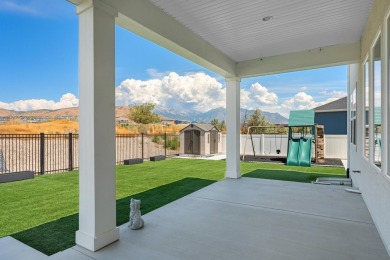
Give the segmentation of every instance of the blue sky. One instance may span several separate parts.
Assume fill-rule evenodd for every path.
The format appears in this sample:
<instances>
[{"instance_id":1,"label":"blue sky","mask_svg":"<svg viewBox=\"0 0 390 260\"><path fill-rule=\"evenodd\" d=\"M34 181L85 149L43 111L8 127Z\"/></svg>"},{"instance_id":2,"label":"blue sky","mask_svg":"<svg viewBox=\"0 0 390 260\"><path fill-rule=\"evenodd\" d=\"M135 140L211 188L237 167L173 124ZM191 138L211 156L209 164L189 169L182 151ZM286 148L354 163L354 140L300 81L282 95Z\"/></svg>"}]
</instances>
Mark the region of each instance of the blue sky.
<instances>
[{"instance_id":1,"label":"blue sky","mask_svg":"<svg viewBox=\"0 0 390 260\"><path fill-rule=\"evenodd\" d=\"M56 109L66 106L74 106L78 104L78 19L73 5L64 0L1 0L0 5L0 32L2 36L0 43L0 108L19 110L28 110L40 108ZM202 111L224 105L225 85L223 77L117 26L116 31L116 85L117 105L125 105L142 102L154 102L161 106L176 109L194 109ZM242 107L253 108L257 107L266 111L277 112L287 115L289 109L301 109L313 107L346 95L347 68L343 66L322 69L287 73L253 78L241 79Z\"/></svg>"}]
</instances>

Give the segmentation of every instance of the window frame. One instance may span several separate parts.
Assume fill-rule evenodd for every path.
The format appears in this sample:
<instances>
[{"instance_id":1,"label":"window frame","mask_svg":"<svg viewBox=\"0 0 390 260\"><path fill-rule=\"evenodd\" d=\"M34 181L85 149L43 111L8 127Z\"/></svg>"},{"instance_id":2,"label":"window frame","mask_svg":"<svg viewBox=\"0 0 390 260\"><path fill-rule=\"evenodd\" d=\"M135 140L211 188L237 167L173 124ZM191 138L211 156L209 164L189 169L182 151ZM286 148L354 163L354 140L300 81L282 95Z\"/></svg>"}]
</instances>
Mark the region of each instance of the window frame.
<instances>
[{"instance_id":1,"label":"window frame","mask_svg":"<svg viewBox=\"0 0 390 260\"><path fill-rule=\"evenodd\" d=\"M369 86L369 93L370 91L369 98L370 103L369 106L369 133L370 137L369 138L370 145L369 143L370 150L369 155L371 166L372 164L376 170L381 171L381 167L375 164L375 156L377 155L375 152L376 147L375 138L375 79L376 81L375 72L375 55L374 53L376 45L379 43L380 49L380 55L381 67L380 71L381 93L381 97L383 90L382 69L383 63L382 59L383 45L382 40L383 40L381 28L378 31L370 48L370 65L369 71L370 75ZM383 113L381 113L381 123L383 120ZM382 101L381 104L382 106Z\"/></svg>"},{"instance_id":2,"label":"window frame","mask_svg":"<svg viewBox=\"0 0 390 260\"><path fill-rule=\"evenodd\" d=\"M367 142L369 142L368 147L368 154L366 157L366 130L367 132L366 126L371 124L369 123L370 117L370 93L369 89L370 81L369 83L370 77L370 61L371 51L370 51L365 58L362 64L363 87L362 103L363 105L362 113L362 117L361 126L363 130L362 135L362 139L361 143L362 147L362 156L368 163L370 160L370 141ZM366 112L366 107L367 107L366 103L367 93L368 95L368 111ZM370 137L370 128L368 128L368 137ZM367 118L366 114L368 115L368 121L366 125ZM368 91L366 91L366 88L368 84ZM367 70L366 68L367 65Z\"/></svg>"}]
</instances>

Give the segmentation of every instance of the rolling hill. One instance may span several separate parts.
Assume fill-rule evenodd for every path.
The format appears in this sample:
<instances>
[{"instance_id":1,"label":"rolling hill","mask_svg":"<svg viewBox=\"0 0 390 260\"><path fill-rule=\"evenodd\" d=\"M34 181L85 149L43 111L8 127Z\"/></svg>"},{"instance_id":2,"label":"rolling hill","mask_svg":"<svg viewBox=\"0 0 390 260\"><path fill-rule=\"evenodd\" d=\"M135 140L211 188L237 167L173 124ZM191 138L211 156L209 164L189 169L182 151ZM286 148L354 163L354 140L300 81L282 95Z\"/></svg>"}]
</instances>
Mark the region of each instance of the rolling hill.
<instances>
[{"instance_id":1,"label":"rolling hill","mask_svg":"<svg viewBox=\"0 0 390 260\"><path fill-rule=\"evenodd\" d=\"M78 114L78 107L68 108L54 110L40 110L26 111L24 112L0 109L0 118L24 118L35 119L39 121L46 120L64 119L77 120ZM225 120L226 116L226 109L221 107L204 112L189 110L178 111L161 107L156 107L155 113L163 117L171 118L177 120L184 120L194 122L209 122L213 119L216 118L220 120ZM263 114L268 122L279 124L284 124L288 122L286 118L277 113L274 113L262 111ZM116 106L116 118L128 118L129 109L127 106ZM248 118L255 110L249 110L241 109L241 119L247 110Z\"/></svg>"}]
</instances>

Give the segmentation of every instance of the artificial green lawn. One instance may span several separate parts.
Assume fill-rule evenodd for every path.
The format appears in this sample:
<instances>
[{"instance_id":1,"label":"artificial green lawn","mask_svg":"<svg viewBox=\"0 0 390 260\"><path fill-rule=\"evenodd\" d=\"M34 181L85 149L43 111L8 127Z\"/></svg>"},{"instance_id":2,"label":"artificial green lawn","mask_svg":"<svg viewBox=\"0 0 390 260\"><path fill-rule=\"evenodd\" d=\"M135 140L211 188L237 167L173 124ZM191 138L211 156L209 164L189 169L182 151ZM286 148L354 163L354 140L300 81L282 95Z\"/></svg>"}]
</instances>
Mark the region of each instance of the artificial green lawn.
<instances>
[{"instance_id":1,"label":"artificial green lawn","mask_svg":"<svg viewBox=\"0 0 390 260\"><path fill-rule=\"evenodd\" d=\"M78 172L38 176L31 180L0 184L0 237L10 235L46 254L50 255L75 245L75 232L78 228ZM225 166L225 161L217 161L182 159L169 159L164 161L154 162L146 162L142 164L127 166L117 166L116 185L117 209L117 226L128 221L130 197L138 198L142 200L141 212L144 214L224 178ZM275 164L241 163L241 172L247 177L306 182L310 182L318 177L340 176L345 174L344 168L322 167L292 167Z\"/></svg>"}]
</instances>

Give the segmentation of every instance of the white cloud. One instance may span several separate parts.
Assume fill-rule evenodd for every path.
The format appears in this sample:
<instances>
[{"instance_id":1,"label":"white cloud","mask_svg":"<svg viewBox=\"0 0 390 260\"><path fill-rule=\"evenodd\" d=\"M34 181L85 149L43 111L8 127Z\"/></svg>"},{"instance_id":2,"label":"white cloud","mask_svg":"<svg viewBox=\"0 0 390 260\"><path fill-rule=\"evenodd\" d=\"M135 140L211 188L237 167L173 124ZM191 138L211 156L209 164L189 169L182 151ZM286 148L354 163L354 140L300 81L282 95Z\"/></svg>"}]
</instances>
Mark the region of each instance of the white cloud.
<instances>
[{"instance_id":1,"label":"white cloud","mask_svg":"<svg viewBox=\"0 0 390 260\"><path fill-rule=\"evenodd\" d=\"M259 103L259 106L264 105L276 105L278 102L278 98L276 94L272 92L269 92L267 88L263 86L256 82L250 87L251 95L252 98L255 102Z\"/></svg>"},{"instance_id":2,"label":"white cloud","mask_svg":"<svg viewBox=\"0 0 390 260\"><path fill-rule=\"evenodd\" d=\"M4 0L0 2L0 10L5 11L18 13L31 14L35 15L39 14L39 12L37 8L30 3L31 4L28 4L20 2L7 0Z\"/></svg>"},{"instance_id":3,"label":"white cloud","mask_svg":"<svg viewBox=\"0 0 390 260\"><path fill-rule=\"evenodd\" d=\"M330 97L325 100L320 102L316 102L313 98L313 97L304 92L299 92L293 97L283 102L280 108L281 114L285 116L288 116L290 110L301 110L312 109L319 106L332 102L340 98L341 97L337 97L337 95Z\"/></svg>"},{"instance_id":4,"label":"white cloud","mask_svg":"<svg viewBox=\"0 0 390 260\"><path fill-rule=\"evenodd\" d=\"M348 94L344 91L338 91L332 90L334 91L323 90L318 93L324 96L330 96L332 98L341 98L346 96Z\"/></svg>"},{"instance_id":5,"label":"white cloud","mask_svg":"<svg viewBox=\"0 0 390 260\"><path fill-rule=\"evenodd\" d=\"M290 99L287 100L282 103L282 107L285 107L291 110L310 109L316 106L317 103L314 101L313 97L309 95L304 92L300 92Z\"/></svg>"},{"instance_id":6,"label":"white cloud","mask_svg":"<svg viewBox=\"0 0 390 260\"><path fill-rule=\"evenodd\" d=\"M127 79L115 88L116 105L128 105L149 102L165 107L179 111L184 110L194 110L204 112L214 108L226 107L226 88L214 78L202 72L187 74L181 76L174 72L168 73L161 73L154 69L149 69L148 72L153 79L145 80ZM258 108L264 111L278 113L288 118L290 110L310 109L335 100L346 95L344 91L329 91L325 90L319 93L328 98L324 101L318 102L310 95L303 91L297 93L293 96L280 102L276 93L270 91L264 86L257 82L251 85L249 89L242 88L240 91L241 107L248 109L254 109ZM42 99L22 100L10 103L0 102L0 108L19 111L24 111L40 109L57 109L78 106L79 101L74 94L69 93L62 96L59 101L48 100Z\"/></svg>"},{"instance_id":7,"label":"white cloud","mask_svg":"<svg viewBox=\"0 0 390 260\"><path fill-rule=\"evenodd\" d=\"M50 17L54 18L63 17L70 17L74 20L74 11L68 12L74 8L72 4L65 1L41 0L0 0L0 13L2 12L40 17Z\"/></svg>"},{"instance_id":8,"label":"white cloud","mask_svg":"<svg viewBox=\"0 0 390 260\"><path fill-rule=\"evenodd\" d=\"M226 88L214 78L202 72L185 74L181 76L174 72L168 73L168 75L161 73L154 69L149 69L148 72L153 79L143 81L132 79L128 79L122 82L116 89L116 101L117 105L129 105L139 103L151 102L158 105L175 109L206 111L215 108L226 106ZM278 99L277 95L258 83L254 83L249 90L241 89L241 107L251 109L258 108L262 109L267 108L271 109L278 103Z\"/></svg>"},{"instance_id":9,"label":"white cloud","mask_svg":"<svg viewBox=\"0 0 390 260\"><path fill-rule=\"evenodd\" d=\"M301 87L300 88L301 91L305 91L309 88L307 86L303 86Z\"/></svg>"},{"instance_id":10,"label":"white cloud","mask_svg":"<svg viewBox=\"0 0 390 260\"><path fill-rule=\"evenodd\" d=\"M17 111L26 111L42 109L48 109L52 110L71 107L77 107L79 102L78 98L74 94L68 93L62 96L58 102L52 101L54 100L39 99L21 100L9 103L1 102L0 100L0 108Z\"/></svg>"},{"instance_id":11,"label":"white cloud","mask_svg":"<svg viewBox=\"0 0 390 260\"><path fill-rule=\"evenodd\" d=\"M374 93L374 106L376 107L380 107L381 105L381 100L382 94L380 90L376 91Z\"/></svg>"},{"instance_id":12,"label":"white cloud","mask_svg":"<svg viewBox=\"0 0 390 260\"><path fill-rule=\"evenodd\" d=\"M160 72L157 70L153 68L150 68L146 70L148 74L150 77L155 79L156 78L161 78L168 75L170 73L166 72Z\"/></svg>"},{"instance_id":13,"label":"white cloud","mask_svg":"<svg viewBox=\"0 0 390 260\"><path fill-rule=\"evenodd\" d=\"M250 88L250 91L245 90L241 90L241 107L249 109L253 109L258 108L264 111L278 113L288 118L290 110L310 109L335 100L340 93L334 91L328 99L322 102L316 102L312 96L303 91L298 92L292 97L286 100L281 103L278 102L278 97L275 92L270 92L267 88L258 83L253 83ZM302 87L299 89L307 89L306 87Z\"/></svg>"},{"instance_id":14,"label":"white cloud","mask_svg":"<svg viewBox=\"0 0 390 260\"><path fill-rule=\"evenodd\" d=\"M242 108L252 109L253 104L254 106L252 98L249 96L252 94L248 91L244 89L241 89L240 92L240 104Z\"/></svg>"},{"instance_id":15,"label":"white cloud","mask_svg":"<svg viewBox=\"0 0 390 260\"><path fill-rule=\"evenodd\" d=\"M202 72L181 76L174 72L172 72L167 75L159 79L152 79L144 81L131 79L124 80L116 89L116 101L117 105L126 105L138 103L151 102L161 106L177 109L192 109L200 111L207 111L211 109L225 106L225 89L220 82ZM153 73L157 73L155 70Z\"/></svg>"}]
</instances>

